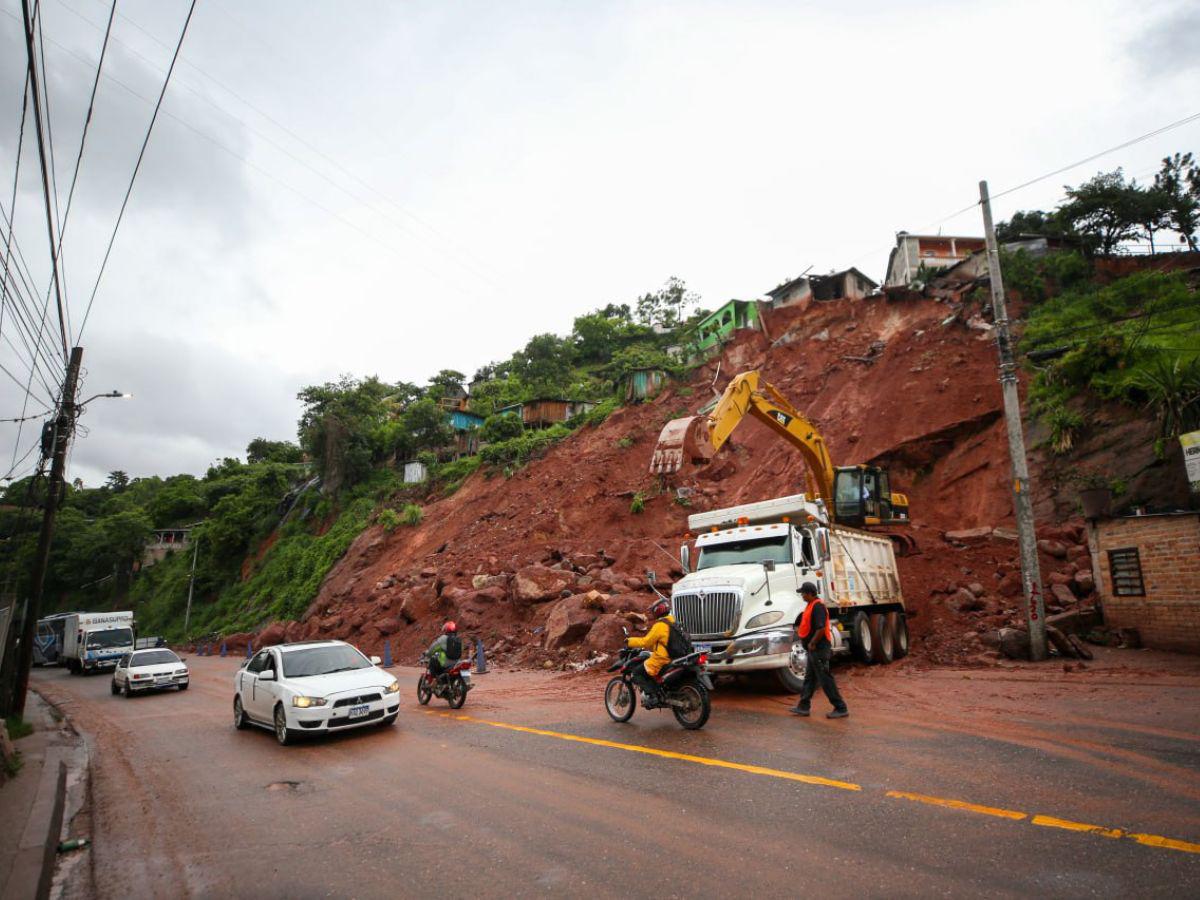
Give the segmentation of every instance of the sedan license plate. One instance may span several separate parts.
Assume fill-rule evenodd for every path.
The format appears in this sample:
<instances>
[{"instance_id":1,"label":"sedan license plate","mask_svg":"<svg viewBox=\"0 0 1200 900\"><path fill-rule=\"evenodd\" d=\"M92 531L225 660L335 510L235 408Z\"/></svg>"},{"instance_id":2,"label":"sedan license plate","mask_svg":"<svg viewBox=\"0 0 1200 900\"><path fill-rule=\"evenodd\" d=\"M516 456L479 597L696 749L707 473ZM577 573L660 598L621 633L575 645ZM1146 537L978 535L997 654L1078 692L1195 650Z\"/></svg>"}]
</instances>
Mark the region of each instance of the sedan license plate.
<instances>
[{"instance_id":1,"label":"sedan license plate","mask_svg":"<svg viewBox=\"0 0 1200 900\"><path fill-rule=\"evenodd\" d=\"M348 718L359 718L368 715L370 710L369 704L362 704L364 705L353 706L349 708L348 714Z\"/></svg>"}]
</instances>

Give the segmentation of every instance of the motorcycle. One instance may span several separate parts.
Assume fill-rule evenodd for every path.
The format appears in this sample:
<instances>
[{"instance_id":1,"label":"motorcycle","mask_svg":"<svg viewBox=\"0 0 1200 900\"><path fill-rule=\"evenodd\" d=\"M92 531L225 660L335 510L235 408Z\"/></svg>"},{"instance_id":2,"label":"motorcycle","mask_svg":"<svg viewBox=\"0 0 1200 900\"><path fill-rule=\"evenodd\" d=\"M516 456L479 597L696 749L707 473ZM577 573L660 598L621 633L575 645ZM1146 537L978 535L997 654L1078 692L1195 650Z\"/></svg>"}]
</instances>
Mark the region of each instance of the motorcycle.
<instances>
[{"instance_id":1,"label":"motorcycle","mask_svg":"<svg viewBox=\"0 0 1200 900\"><path fill-rule=\"evenodd\" d=\"M473 686L470 671L471 663L468 658L454 663L442 674L435 677L428 670L428 655L422 655L420 662L426 669L417 682L417 700L422 705L427 705L434 696L447 700L451 709L460 709L464 704L468 693Z\"/></svg>"},{"instance_id":2,"label":"motorcycle","mask_svg":"<svg viewBox=\"0 0 1200 900\"><path fill-rule=\"evenodd\" d=\"M633 679L632 672L651 653L633 648L624 648L619 651L617 660L607 671L620 670L620 674L610 680L605 689L605 707L611 718L618 722L627 722L635 713L639 693L646 709L665 707L670 708L679 724L685 729L695 730L703 727L711 713L710 691L714 685L706 672L707 654L697 651L669 662L656 677L660 697L649 697Z\"/></svg>"}]
</instances>

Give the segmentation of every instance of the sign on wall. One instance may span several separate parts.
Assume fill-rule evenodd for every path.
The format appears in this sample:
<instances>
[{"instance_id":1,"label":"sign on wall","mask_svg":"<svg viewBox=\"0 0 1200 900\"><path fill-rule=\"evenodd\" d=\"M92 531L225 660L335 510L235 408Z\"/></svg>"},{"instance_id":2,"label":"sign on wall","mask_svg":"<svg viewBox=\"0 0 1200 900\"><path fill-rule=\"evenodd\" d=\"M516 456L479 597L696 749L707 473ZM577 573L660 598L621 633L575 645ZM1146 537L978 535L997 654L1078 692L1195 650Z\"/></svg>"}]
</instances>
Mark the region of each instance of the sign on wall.
<instances>
[{"instance_id":1,"label":"sign on wall","mask_svg":"<svg viewBox=\"0 0 1200 900\"><path fill-rule=\"evenodd\" d=\"M1194 431L1180 436L1180 441L1182 445L1187 475L1193 493L1200 493L1200 431Z\"/></svg>"}]
</instances>

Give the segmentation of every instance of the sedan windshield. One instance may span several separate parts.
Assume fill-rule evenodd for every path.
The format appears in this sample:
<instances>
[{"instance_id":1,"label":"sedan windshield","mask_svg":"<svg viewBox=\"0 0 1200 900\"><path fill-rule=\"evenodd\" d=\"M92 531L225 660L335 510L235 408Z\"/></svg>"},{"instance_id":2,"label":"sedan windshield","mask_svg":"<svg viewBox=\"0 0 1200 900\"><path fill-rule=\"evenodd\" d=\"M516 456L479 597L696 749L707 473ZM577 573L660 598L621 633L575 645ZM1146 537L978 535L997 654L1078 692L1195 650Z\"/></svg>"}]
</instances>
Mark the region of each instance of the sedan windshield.
<instances>
[{"instance_id":1,"label":"sedan windshield","mask_svg":"<svg viewBox=\"0 0 1200 900\"><path fill-rule=\"evenodd\" d=\"M724 543L702 547L697 566L697 570L727 565L758 564L768 560L778 563L790 563L790 542L786 534L780 536Z\"/></svg>"},{"instance_id":2,"label":"sedan windshield","mask_svg":"<svg viewBox=\"0 0 1200 900\"><path fill-rule=\"evenodd\" d=\"M286 651L282 653L284 677L304 677L330 674L336 672L355 670L370 667L371 663L355 649L347 645L329 645L298 650Z\"/></svg>"},{"instance_id":3,"label":"sedan windshield","mask_svg":"<svg viewBox=\"0 0 1200 900\"><path fill-rule=\"evenodd\" d=\"M176 654L170 650L160 649L158 650L138 653L133 656L130 667L178 663L180 661Z\"/></svg>"},{"instance_id":4,"label":"sedan windshield","mask_svg":"<svg viewBox=\"0 0 1200 900\"><path fill-rule=\"evenodd\" d=\"M104 649L128 646L133 643L133 637L132 630L128 628L118 628L88 633L87 644L88 649Z\"/></svg>"}]
</instances>

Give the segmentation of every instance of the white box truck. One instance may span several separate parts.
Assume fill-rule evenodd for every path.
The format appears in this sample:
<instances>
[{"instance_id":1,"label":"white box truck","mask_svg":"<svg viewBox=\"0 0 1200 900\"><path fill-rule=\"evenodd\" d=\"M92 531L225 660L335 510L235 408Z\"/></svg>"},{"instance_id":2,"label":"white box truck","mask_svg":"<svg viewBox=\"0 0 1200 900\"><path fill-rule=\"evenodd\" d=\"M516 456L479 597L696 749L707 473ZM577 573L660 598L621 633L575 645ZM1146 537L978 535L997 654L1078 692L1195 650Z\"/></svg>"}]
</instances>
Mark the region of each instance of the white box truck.
<instances>
[{"instance_id":1,"label":"white box truck","mask_svg":"<svg viewBox=\"0 0 1200 900\"><path fill-rule=\"evenodd\" d=\"M117 612L75 613L65 618L63 629L63 647L62 656L66 666L74 674L78 674L113 668L122 656L134 651L134 620L132 611Z\"/></svg>"},{"instance_id":2,"label":"white box truck","mask_svg":"<svg viewBox=\"0 0 1200 900\"><path fill-rule=\"evenodd\" d=\"M833 654L853 654L866 663L883 663L908 654L908 630L892 542L887 537L829 523L824 503L797 495L688 516L688 525L695 536L695 570L689 545L680 549L685 576L672 587L672 608L677 621L691 634L698 648L708 650L708 672L713 675L770 672L785 690L798 692L802 684L808 658L794 630L806 605L798 590L804 582L814 582L831 615Z\"/></svg>"}]
</instances>

